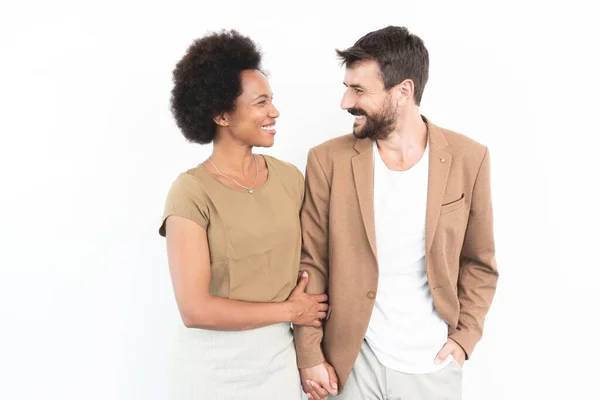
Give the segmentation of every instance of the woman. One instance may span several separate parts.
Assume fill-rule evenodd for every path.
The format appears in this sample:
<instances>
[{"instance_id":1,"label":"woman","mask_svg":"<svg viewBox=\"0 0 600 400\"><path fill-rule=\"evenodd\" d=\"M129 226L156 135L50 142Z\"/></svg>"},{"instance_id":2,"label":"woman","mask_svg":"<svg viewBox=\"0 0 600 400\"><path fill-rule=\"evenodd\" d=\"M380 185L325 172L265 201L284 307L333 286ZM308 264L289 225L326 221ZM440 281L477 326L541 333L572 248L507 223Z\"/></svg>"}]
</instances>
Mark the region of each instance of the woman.
<instances>
[{"instance_id":1,"label":"woman","mask_svg":"<svg viewBox=\"0 0 600 400\"><path fill-rule=\"evenodd\" d=\"M275 122L280 112L273 106L270 85L260 69L261 56L254 42L234 31L226 31L206 36L194 42L174 70L174 87L172 91L172 111L178 126L189 141L202 144L213 142L213 153L206 161L182 174L174 182L168 195L160 234L166 236L168 257L177 304L186 329L182 329L170 396L175 399L300 399L301 393L290 323L317 326L327 310L326 295L308 295L304 291L308 278L305 274L298 280L301 239L299 216L304 187L302 174L292 165L267 156L253 155L253 147L270 147L274 144Z\"/></svg>"}]
</instances>

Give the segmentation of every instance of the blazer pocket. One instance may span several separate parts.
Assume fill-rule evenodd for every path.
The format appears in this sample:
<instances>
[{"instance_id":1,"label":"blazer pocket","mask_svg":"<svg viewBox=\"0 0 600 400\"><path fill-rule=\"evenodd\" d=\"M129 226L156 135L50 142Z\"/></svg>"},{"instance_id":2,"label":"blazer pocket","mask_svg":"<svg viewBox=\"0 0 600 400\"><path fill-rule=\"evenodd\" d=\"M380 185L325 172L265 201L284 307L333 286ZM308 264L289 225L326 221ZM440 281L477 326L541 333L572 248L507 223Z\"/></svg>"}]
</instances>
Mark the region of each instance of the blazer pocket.
<instances>
[{"instance_id":1,"label":"blazer pocket","mask_svg":"<svg viewBox=\"0 0 600 400\"><path fill-rule=\"evenodd\" d=\"M442 205L441 208L441 215L446 214L459 209L463 207L465 202L465 199L464 192L459 199Z\"/></svg>"}]
</instances>

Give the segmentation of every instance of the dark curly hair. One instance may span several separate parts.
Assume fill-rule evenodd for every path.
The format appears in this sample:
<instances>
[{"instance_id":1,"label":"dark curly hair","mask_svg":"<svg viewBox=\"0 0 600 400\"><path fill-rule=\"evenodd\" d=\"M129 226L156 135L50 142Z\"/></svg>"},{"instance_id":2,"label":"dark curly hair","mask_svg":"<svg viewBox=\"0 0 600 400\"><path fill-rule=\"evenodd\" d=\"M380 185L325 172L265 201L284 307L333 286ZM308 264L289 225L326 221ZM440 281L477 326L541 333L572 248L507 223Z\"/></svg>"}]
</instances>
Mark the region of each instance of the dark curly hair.
<instances>
[{"instance_id":1,"label":"dark curly hair","mask_svg":"<svg viewBox=\"0 0 600 400\"><path fill-rule=\"evenodd\" d=\"M428 79L429 65L429 55L422 39L411 33L405 27L389 26L382 29L368 33L357 41L353 46L345 50L336 50L342 64L350 68L355 64L363 60L375 60L379 65L384 82L385 89L388 90L406 79L411 79L414 83L414 98L416 105L420 105L424 89Z\"/></svg>"},{"instance_id":2,"label":"dark curly hair","mask_svg":"<svg viewBox=\"0 0 600 400\"><path fill-rule=\"evenodd\" d=\"M261 53L257 45L249 38L234 30L212 33L194 41L184 56L177 64L173 72L174 86L171 93L171 110L178 126L189 141L201 144L206 144L212 142L216 133L216 127L213 118L221 113L234 110L235 106L235 99L242 93L241 74L243 70L260 69Z\"/></svg>"}]
</instances>

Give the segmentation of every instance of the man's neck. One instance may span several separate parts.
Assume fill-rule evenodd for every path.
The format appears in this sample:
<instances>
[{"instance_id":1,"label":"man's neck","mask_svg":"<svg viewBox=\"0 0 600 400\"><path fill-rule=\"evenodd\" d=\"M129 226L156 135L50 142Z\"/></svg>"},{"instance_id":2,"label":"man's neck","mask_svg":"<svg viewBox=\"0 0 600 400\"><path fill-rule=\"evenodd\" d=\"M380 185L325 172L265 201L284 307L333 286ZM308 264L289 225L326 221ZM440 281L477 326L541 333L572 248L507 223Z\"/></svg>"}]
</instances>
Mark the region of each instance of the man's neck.
<instances>
[{"instance_id":1,"label":"man's neck","mask_svg":"<svg viewBox=\"0 0 600 400\"><path fill-rule=\"evenodd\" d=\"M393 170L407 170L417 163L421 158L426 148L427 142L427 126L421 117L417 107L416 111L405 117L399 116L397 125L393 132L385 139L377 141L380 154L386 165Z\"/></svg>"}]
</instances>

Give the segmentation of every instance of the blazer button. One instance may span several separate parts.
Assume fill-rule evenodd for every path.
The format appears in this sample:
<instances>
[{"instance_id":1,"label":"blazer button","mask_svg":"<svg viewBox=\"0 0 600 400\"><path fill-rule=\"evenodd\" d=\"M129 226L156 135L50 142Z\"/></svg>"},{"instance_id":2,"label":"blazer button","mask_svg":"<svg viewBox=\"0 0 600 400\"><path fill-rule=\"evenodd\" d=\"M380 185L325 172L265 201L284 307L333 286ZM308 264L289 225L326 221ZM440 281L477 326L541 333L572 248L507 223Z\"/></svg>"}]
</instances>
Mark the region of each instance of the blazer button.
<instances>
[{"instance_id":1,"label":"blazer button","mask_svg":"<svg viewBox=\"0 0 600 400\"><path fill-rule=\"evenodd\" d=\"M374 299L375 297L375 293L371 291L370 290L367 294L367 297L370 299Z\"/></svg>"}]
</instances>

